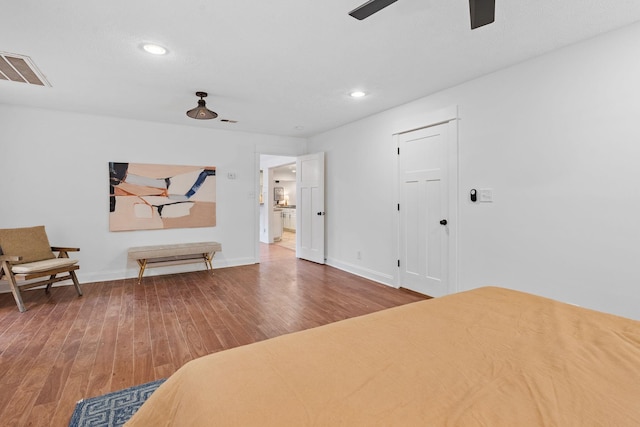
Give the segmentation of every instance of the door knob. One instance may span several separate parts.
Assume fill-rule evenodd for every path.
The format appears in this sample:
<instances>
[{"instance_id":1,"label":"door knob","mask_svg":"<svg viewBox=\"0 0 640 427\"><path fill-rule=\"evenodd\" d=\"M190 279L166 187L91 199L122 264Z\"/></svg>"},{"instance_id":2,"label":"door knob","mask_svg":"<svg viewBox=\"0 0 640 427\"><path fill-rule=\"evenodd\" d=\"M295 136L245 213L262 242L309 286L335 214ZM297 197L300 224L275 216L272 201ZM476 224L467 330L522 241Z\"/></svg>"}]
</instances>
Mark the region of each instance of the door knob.
<instances>
[{"instance_id":1,"label":"door knob","mask_svg":"<svg viewBox=\"0 0 640 427\"><path fill-rule=\"evenodd\" d=\"M447 225L447 221L446 219L442 219L441 221L440 219L440 224L443 225Z\"/></svg>"}]
</instances>

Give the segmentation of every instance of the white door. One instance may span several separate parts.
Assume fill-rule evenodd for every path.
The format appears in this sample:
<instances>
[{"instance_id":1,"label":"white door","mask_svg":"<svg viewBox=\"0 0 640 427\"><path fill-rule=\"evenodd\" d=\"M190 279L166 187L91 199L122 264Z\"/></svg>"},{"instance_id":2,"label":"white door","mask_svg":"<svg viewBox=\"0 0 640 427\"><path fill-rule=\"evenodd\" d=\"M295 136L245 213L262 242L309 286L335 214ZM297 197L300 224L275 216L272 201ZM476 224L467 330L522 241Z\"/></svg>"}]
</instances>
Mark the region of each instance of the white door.
<instances>
[{"instance_id":1,"label":"white door","mask_svg":"<svg viewBox=\"0 0 640 427\"><path fill-rule=\"evenodd\" d=\"M448 278L449 264L449 219L448 156L449 151L447 134L448 124L444 124L409 132L399 135L399 160L400 204L399 208L400 220L400 286L417 292L435 297L444 295L450 292Z\"/></svg>"},{"instance_id":2,"label":"white door","mask_svg":"<svg viewBox=\"0 0 640 427\"><path fill-rule=\"evenodd\" d=\"M296 257L322 264L325 264L324 233L325 218L324 203L324 152L298 157L296 163L297 204L296 221Z\"/></svg>"}]
</instances>

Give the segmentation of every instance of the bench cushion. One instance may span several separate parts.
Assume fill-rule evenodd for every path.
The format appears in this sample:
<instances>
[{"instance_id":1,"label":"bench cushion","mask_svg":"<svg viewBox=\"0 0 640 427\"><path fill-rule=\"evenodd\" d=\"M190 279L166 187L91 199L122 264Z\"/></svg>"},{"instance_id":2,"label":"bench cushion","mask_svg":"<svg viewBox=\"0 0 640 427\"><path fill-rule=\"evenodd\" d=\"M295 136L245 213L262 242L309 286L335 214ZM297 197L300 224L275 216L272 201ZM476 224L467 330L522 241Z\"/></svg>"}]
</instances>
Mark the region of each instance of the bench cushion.
<instances>
[{"instance_id":1,"label":"bench cushion","mask_svg":"<svg viewBox=\"0 0 640 427\"><path fill-rule=\"evenodd\" d=\"M194 243L171 244L137 247L133 247L128 250L129 257L136 259L149 259L167 257L183 256L188 255L217 252L221 250L221 244L217 242L196 242Z\"/></svg>"},{"instance_id":2,"label":"bench cushion","mask_svg":"<svg viewBox=\"0 0 640 427\"><path fill-rule=\"evenodd\" d=\"M46 234L44 226L37 226L33 227L5 229L0 229L0 254L16 256L21 256L23 259L16 264L19 264L55 258Z\"/></svg>"},{"instance_id":3,"label":"bench cushion","mask_svg":"<svg viewBox=\"0 0 640 427\"><path fill-rule=\"evenodd\" d=\"M67 258L54 258L50 259L14 265L12 267L12 272L15 274L29 274L70 266L78 263L78 260Z\"/></svg>"}]
</instances>

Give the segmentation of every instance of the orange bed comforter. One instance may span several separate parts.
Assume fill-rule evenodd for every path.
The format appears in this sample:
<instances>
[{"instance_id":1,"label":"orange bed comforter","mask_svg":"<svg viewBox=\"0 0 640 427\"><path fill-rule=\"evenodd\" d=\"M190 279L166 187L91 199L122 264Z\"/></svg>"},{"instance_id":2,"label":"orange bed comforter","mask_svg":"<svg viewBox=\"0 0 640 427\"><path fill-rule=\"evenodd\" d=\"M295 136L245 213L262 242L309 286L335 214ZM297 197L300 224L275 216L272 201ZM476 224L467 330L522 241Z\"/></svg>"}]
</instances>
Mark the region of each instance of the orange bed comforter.
<instances>
[{"instance_id":1,"label":"orange bed comforter","mask_svg":"<svg viewBox=\"0 0 640 427\"><path fill-rule=\"evenodd\" d=\"M191 426L589 426L640 426L640 322L581 308L520 292L492 287L487 287L391 309L217 353L187 363L164 383L128 422L126 427Z\"/></svg>"}]
</instances>

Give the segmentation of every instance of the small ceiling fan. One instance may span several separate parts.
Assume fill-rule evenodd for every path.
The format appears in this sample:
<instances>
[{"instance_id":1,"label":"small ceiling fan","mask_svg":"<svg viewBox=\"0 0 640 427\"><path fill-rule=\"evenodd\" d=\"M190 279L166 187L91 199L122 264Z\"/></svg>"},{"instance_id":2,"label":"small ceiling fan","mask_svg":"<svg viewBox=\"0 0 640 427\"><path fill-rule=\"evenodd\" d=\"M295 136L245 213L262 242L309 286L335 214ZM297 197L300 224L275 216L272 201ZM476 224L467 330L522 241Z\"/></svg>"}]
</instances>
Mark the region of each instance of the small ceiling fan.
<instances>
[{"instance_id":1,"label":"small ceiling fan","mask_svg":"<svg viewBox=\"0 0 640 427\"><path fill-rule=\"evenodd\" d=\"M495 18L495 0L469 0L471 27L472 30L477 28L494 22ZM398 0L370 0L348 13L359 21L364 19L397 1Z\"/></svg>"}]
</instances>

